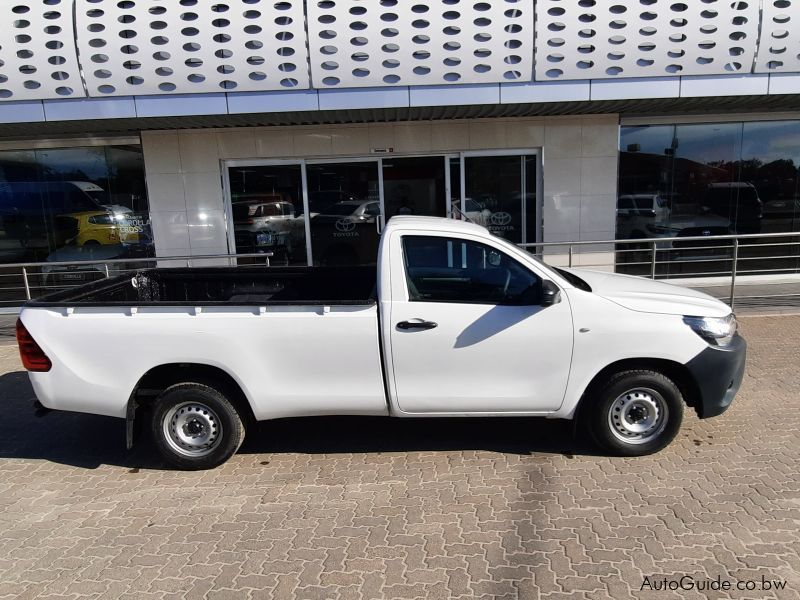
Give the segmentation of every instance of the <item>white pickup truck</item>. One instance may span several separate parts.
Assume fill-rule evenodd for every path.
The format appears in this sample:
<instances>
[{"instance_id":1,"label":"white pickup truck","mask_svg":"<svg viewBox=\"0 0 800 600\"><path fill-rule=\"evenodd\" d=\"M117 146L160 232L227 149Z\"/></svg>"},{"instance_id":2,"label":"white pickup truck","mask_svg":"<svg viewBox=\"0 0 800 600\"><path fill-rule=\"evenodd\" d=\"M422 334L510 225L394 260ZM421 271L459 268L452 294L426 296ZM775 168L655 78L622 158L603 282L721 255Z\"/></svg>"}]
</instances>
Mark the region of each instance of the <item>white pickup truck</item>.
<instances>
[{"instance_id":1,"label":"white pickup truck","mask_svg":"<svg viewBox=\"0 0 800 600\"><path fill-rule=\"evenodd\" d=\"M536 416L580 420L598 444L611 454L642 455L663 449L678 432L686 403L703 418L720 414L729 406L743 379L746 347L729 307L705 294L659 282L608 273L553 268L477 225L448 219L402 216L391 218L382 235L376 267L310 268L234 267L142 270L134 275L107 279L31 301L21 311L17 332L22 359L43 407L127 418L129 447L133 442L134 420L146 420L159 450L170 463L189 470L218 466L238 450L249 422L278 418L314 415L381 415L397 417L477 416Z\"/></svg>"}]
</instances>

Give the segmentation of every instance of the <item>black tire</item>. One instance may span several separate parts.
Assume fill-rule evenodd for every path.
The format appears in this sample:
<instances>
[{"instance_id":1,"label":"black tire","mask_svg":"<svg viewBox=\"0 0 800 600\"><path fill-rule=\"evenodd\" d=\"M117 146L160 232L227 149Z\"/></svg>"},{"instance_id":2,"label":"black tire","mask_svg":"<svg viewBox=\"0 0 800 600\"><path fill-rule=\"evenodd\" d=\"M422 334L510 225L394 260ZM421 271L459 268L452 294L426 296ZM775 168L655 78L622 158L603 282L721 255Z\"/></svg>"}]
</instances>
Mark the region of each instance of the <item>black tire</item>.
<instances>
[{"instance_id":1,"label":"black tire","mask_svg":"<svg viewBox=\"0 0 800 600\"><path fill-rule=\"evenodd\" d=\"M625 456L642 456L654 453L666 447L677 435L683 419L684 401L680 391L676 384L662 373L651 370L629 370L614 374L595 388L596 392L589 395L586 400L589 404L582 410L580 418L593 439L602 449L612 455ZM644 428L640 434L631 429ZM652 426L648 418L653 420Z\"/></svg>"},{"instance_id":2,"label":"black tire","mask_svg":"<svg viewBox=\"0 0 800 600\"><path fill-rule=\"evenodd\" d=\"M185 382L173 385L163 391L156 401L152 412L151 429L158 450L164 459L172 465L184 470L200 470L213 468L227 461L240 447L244 439L245 431L241 416L223 393L211 386L193 382Z\"/></svg>"}]
</instances>

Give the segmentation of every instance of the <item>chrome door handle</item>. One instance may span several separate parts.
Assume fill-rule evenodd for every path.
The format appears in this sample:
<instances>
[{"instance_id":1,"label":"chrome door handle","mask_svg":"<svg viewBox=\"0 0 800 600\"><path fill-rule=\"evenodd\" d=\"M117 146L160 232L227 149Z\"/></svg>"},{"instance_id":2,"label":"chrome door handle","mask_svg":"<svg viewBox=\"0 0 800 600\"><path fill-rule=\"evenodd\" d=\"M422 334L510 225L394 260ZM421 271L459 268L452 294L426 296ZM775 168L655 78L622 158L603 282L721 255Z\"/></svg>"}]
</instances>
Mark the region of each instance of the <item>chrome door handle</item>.
<instances>
[{"instance_id":1,"label":"chrome door handle","mask_svg":"<svg viewBox=\"0 0 800 600\"><path fill-rule=\"evenodd\" d=\"M402 330L419 329L432 329L437 327L438 325L436 322L421 320L417 321L402 321L397 324L397 328Z\"/></svg>"}]
</instances>

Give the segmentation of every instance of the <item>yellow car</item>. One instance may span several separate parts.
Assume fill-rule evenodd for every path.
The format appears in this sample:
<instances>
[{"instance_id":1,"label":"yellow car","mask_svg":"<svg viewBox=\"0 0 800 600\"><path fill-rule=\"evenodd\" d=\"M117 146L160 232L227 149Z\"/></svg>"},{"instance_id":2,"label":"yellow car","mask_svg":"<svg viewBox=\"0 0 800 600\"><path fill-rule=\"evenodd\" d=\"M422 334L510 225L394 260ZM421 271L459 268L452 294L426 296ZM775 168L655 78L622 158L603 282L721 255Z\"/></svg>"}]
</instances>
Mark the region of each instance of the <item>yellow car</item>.
<instances>
[{"instance_id":1,"label":"yellow car","mask_svg":"<svg viewBox=\"0 0 800 600\"><path fill-rule=\"evenodd\" d=\"M121 234L113 214L106 211L86 211L66 214L56 217L57 227L59 234L61 245L115 245L122 242L129 243L134 243L138 241L138 234L132 233Z\"/></svg>"}]
</instances>

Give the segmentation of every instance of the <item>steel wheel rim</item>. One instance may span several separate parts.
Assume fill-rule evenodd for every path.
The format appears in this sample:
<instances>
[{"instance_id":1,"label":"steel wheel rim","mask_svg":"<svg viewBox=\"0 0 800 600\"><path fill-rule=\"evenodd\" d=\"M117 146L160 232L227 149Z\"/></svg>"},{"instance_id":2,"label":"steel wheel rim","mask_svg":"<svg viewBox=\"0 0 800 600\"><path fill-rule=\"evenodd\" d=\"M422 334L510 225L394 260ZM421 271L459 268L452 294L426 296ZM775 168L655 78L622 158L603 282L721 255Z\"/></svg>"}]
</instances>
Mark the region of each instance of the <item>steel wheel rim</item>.
<instances>
[{"instance_id":1,"label":"steel wheel rim","mask_svg":"<svg viewBox=\"0 0 800 600\"><path fill-rule=\"evenodd\" d=\"M668 408L662 396L653 390L646 388L635 388L620 394L611 405L608 412L608 422L610 430L617 439L626 443L637 445L647 443L657 438L665 429L669 414Z\"/></svg>"},{"instance_id":2,"label":"steel wheel rim","mask_svg":"<svg viewBox=\"0 0 800 600\"><path fill-rule=\"evenodd\" d=\"M193 457L200 457L207 456L218 446L223 435L223 429L218 416L211 408L201 402L183 402L171 408L164 416L162 420L163 434L171 449L182 456Z\"/></svg>"}]
</instances>

